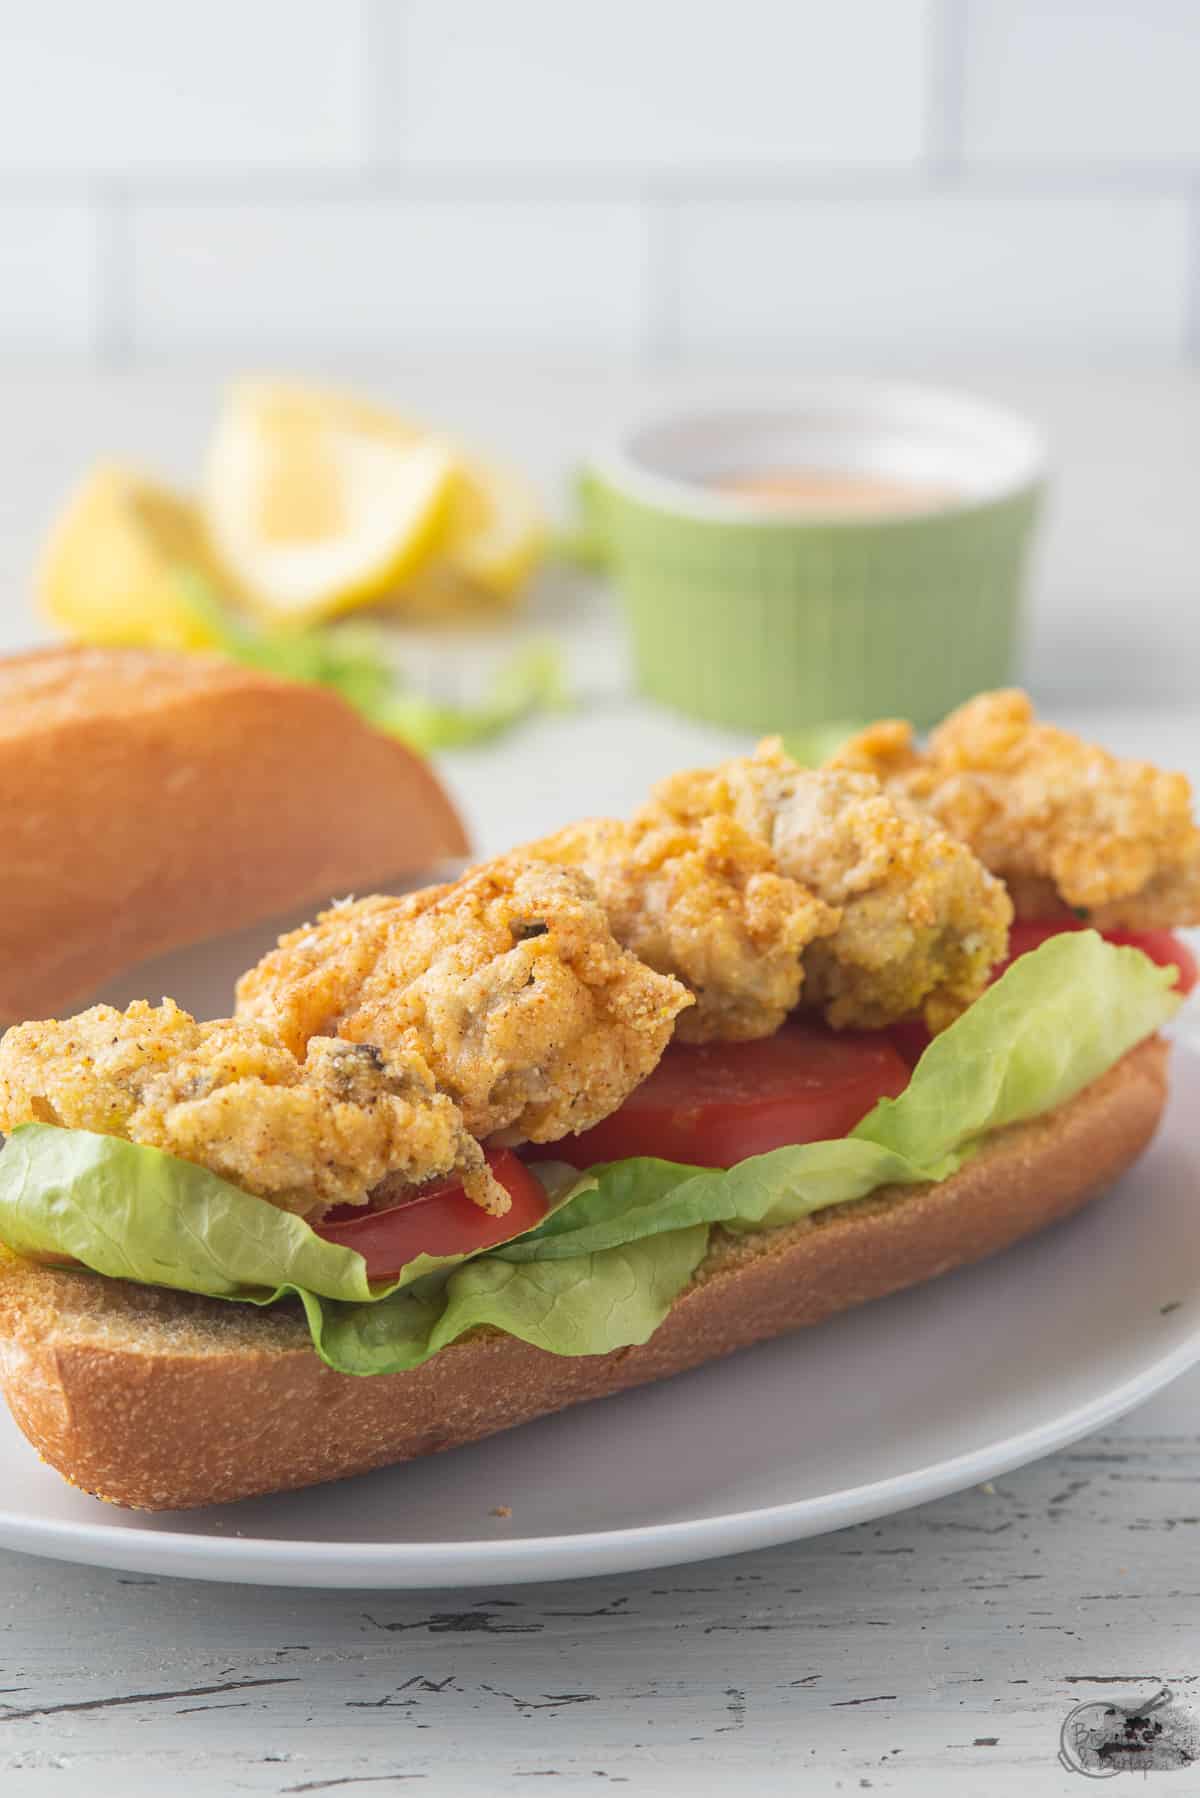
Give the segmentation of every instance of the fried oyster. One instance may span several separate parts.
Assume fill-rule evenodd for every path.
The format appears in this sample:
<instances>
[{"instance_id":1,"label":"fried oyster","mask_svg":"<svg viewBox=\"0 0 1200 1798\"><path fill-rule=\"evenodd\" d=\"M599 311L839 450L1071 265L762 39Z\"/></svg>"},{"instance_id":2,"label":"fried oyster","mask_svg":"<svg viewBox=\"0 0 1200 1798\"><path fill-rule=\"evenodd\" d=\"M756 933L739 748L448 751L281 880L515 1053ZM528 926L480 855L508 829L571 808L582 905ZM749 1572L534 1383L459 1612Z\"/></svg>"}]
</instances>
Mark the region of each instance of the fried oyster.
<instances>
[{"instance_id":1,"label":"fried oyster","mask_svg":"<svg viewBox=\"0 0 1200 1798\"><path fill-rule=\"evenodd\" d=\"M102 1004L64 1021L32 1022L12 1027L0 1041L0 1131L34 1121L122 1137L197 1163L248 1191L311 1219L338 1204L361 1205L382 1182L404 1187L455 1172L483 1208L503 1214L509 1204L451 1099L437 1092L430 1070L414 1051L315 1038L300 1059L254 1021L198 1022L168 999L157 1007L138 1001L123 1012Z\"/></svg>"},{"instance_id":2,"label":"fried oyster","mask_svg":"<svg viewBox=\"0 0 1200 1798\"><path fill-rule=\"evenodd\" d=\"M920 808L971 849L1009 887L1019 917L1038 919L1075 913L1100 928L1182 926L1200 923L1200 832L1193 819L1190 785L1185 777L1137 760L1121 759L1062 730L1037 721L1030 699L1020 691L1008 690L979 695L952 714L931 734L926 751L917 747L911 725L895 719L873 725L841 747L830 766L867 771L881 779L890 793Z\"/></svg>"},{"instance_id":3,"label":"fried oyster","mask_svg":"<svg viewBox=\"0 0 1200 1798\"><path fill-rule=\"evenodd\" d=\"M945 1027L982 991L992 967L1005 953L1012 908L1003 888L959 842L912 807L884 793L877 779L863 774L803 769L787 755L778 739L768 739L751 756L733 759L713 770L678 774L658 784L644 815L696 828L705 818L728 817L768 850L780 874L802 885L837 916L833 927L819 932L804 953L804 1004L819 1007L834 1026L876 1028L919 1010L932 1030Z\"/></svg>"},{"instance_id":4,"label":"fried oyster","mask_svg":"<svg viewBox=\"0 0 1200 1798\"><path fill-rule=\"evenodd\" d=\"M681 1014L676 1030L682 1041L749 1040L774 1033L798 1004L805 975L804 951L820 936L836 929L839 915L804 886L780 873L770 848L726 815L683 820L639 814L632 823L596 819L572 825L532 846L530 852L587 871L619 941L653 969L675 976L695 995L696 1005Z\"/></svg>"},{"instance_id":5,"label":"fried oyster","mask_svg":"<svg viewBox=\"0 0 1200 1798\"><path fill-rule=\"evenodd\" d=\"M334 907L310 926L293 932L238 984L237 1015L268 1027L297 1055L315 1036L376 1045L386 1056L418 1052L459 1108L472 1135L491 1139L549 1141L586 1129L610 1113L657 1064L680 1012L693 1002L682 984L645 966L615 940L591 883L578 871L514 857L485 864L454 883L396 899L377 897Z\"/></svg>"},{"instance_id":6,"label":"fried oyster","mask_svg":"<svg viewBox=\"0 0 1200 1798\"><path fill-rule=\"evenodd\" d=\"M531 846L530 852L583 867L593 880L619 939L651 965L682 980L696 994L696 1008L680 1017L678 1032L684 1041L735 1040L770 1035L797 1004L820 1008L834 1026L878 1027L918 1010L933 1030L943 1027L981 992L991 968L1005 953L1011 908L1003 889L966 849L916 810L887 796L874 777L803 770L771 739L750 756L664 779L628 825L604 820L574 826Z\"/></svg>"}]
</instances>

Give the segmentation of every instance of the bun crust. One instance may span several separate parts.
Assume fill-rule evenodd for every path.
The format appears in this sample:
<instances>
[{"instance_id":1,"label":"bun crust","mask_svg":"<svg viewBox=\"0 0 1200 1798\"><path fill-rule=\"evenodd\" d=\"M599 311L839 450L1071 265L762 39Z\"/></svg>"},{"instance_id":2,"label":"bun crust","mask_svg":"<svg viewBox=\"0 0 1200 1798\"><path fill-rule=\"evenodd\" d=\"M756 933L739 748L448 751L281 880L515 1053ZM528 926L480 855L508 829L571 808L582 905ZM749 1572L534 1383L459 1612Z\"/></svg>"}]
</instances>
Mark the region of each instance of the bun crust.
<instances>
[{"instance_id":1,"label":"bun crust","mask_svg":"<svg viewBox=\"0 0 1200 1798\"><path fill-rule=\"evenodd\" d=\"M706 1261L650 1342L602 1356L564 1359L496 1332L475 1331L408 1374L353 1379L326 1368L311 1349L300 1312L280 1305L269 1312L6 1259L0 1262L0 1383L16 1421L44 1459L77 1486L118 1504L155 1510L192 1507L327 1481L467 1443L556 1410L665 1377L985 1257L1069 1215L1106 1189L1144 1151L1159 1123L1167 1092L1167 1043L1151 1038L1058 1112L999 1133L961 1172L937 1186L888 1189L784 1229L737 1237L715 1230Z\"/></svg>"},{"instance_id":2,"label":"bun crust","mask_svg":"<svg viewBox=\"0 0 1200 1798\"><path fill-rule=\"evenodd\" d=\"M279 680L213 657L138 650L65 648L0 660L0 838L5 844L5 891L0 923L0 1025L59 1011L136 962L337 895L466 854L468 841L454 808L428 765L404 745L371 729L335 693ZM80 849L86 845L86 878L81 878Z\"/></svg>"}]
</instances>

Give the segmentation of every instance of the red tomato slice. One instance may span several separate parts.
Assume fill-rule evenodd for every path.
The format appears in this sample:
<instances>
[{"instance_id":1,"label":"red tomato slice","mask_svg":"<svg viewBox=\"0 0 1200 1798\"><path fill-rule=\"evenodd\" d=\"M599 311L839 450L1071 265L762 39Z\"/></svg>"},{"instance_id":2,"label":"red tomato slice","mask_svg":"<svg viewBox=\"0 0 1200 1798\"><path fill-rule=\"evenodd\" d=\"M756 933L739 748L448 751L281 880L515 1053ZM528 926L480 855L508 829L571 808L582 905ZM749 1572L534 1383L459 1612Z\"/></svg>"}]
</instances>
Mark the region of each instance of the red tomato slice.
<instances>
[{"instance_id":1,"label":"red tomato slice","mask_svg":"<svg viewBox=\"0 0 1200 1798\"><path fill-rule=\"evenodd\" d=\"M933 1038L931 1033L918 1014L905 1017L888 1027L887 1034L909 1068L914 1068Z\"/></svg>"},{"instance_id":2,"label":"red tomato slice","mask_svg":"<svg viewBox=\"0 0 1200 1798\"><path fill-rule=\"evenodd\" d=\"M884 1033L833 1032L818 1024L792 1022L773 1037L750 1042L670 1046L656 1070L632 1093L619 1110L584 1134L532 1150L537 1159L558 1159L580 1168L642 1154L694 1165L728 1168L744 1159L783 1146L845 1136L881 1098L900 1094L910 1072Z\"/></svg>"},{"instance_id":3,"label":"red tomato slice","mask_svg":"<svg viewBox=\"0 0 1200 1798\"><path fill-rule=\"evenodd\" d=\"M1107 941L1122 946L1130 946L1138 948L1160 966L1174 966L1179 970L1176 991L1184 997L1195 988L1200 974L1195 956L1186 944L1171 931L1164 929L1140 931L1107 931L1103 933Z\"/></svg>"},{"instance_id":4,"label":"red tomato slice","mask_svg":"<svg viewBox=\"0 0 1200 1798\"><path fill-rule=\"evenodd\" d=\"M1101 933L1106 940L1116 945L1139 948L1157 965L1178 968L1177 990L1182 996L1190 993L1197 984L1198 973L1197 962L1189 948L1173 933L1164 928L1143 931L1107 930ZM1074 931L1089 928L1085 920L1019 921L1014 923L1010 935L1010 954L1006 961L998 965L992 978L998 977L1018 956L1038 947L1049 938L1064 931Z\"/></svg>"},{"instance_id":5,"label":"red tomato slice","mask_svg":"<svg viewBox=\"0 0 1200 1798\"><path fill-rule=\"evenodd\" d=\"M366 1260L368 1277L373 1280L389 1279L422 1253L437 1256L470 1253L495 1246L535 1227L547 1213L547 1199L542 1186L510 1149L488 1150L486 1158L496 1178L512 1198L512 1208L501 1218L485 1213L466 1194L460 1182L449 1180L424 1188L412 1198L388 1210L364 1213L354 1208L341 1206L313 1229L326 1240L356 1250Z\"/></svg>"}]
</instances>

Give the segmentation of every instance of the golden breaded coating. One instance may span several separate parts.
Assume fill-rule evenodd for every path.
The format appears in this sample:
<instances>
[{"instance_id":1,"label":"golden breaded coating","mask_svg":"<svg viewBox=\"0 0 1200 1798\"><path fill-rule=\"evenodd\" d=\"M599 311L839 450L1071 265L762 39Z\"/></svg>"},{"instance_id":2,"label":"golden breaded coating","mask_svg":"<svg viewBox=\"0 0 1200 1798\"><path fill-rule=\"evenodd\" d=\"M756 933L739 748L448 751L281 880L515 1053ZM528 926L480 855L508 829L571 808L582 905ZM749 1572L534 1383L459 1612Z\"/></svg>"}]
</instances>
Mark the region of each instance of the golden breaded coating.
<instances>
[{"instance_id":1,"label":"golden breaded coating","mask_svg":"<svg viewBox=\"0 0 1200 1798\"><path fill-rule=\"evenodd\" d=\"M916 747L911 726L893 719L873 726L841 748L831 765L875 772L890 790L925 810L1008 884L1019 916L1040 919L1072 911L1101 928L1179 926L1200 924L1200 832L1193 819L1190 786L1183 774L1164 772L1145 762L1121 759L1058 728L1038 722L1029 698L1018 690L982 694L949 716L932 734L925 753Z\"/></svg>"},{"instance_id":2,"label":"golden breaded coating","mask_svg":"<svg viewBox=\"0 0 1200 1798\"><path fill-rule=\"evenodd\" d=\"M384 1179L411 1185L458 1170L477 1202L502 1213L510 1202L491 1176L453 1101L438 1092L421 1057L401 1049L386 1057L374 1048L330 1040L313 1040L302 1063L257 1023L225 1020L200 1024L168 999L159 1008L139 1001L123 1012L102 1004L68 1020L20 1024L0 1039L0 1130L36 1121L123 1137L202 1165L245 1190L311 1218L338 1204L362 1204Z\"/></svg>"},{"instance_id":3,"label":"golden breaded coating","mask_svg":"<svg viewBox=\"0 0 1200 1798\"><path fill-rule=\"evenodd\" d=\"M264 1023L297 1053L316 1034L375 1044L387 1056L415 1050L428 1062L441 1089L453 1096L474 1136L549 1141L586 1129L613 1111L657 1063L690 996L678 982L650 970L616 942L591 884L579 872L513 857L484 865L452 884L395 899L377 898L339 906L289 936L238 984L238 1016Z\"/></svg>"},{"instance_id":4,"label":"golden breaded coating","mask_svg":"<svg viewBox=\"0 0 1200 1798\"><path fill-rule=\"evenodd\" d=\"M653 969L675 975L696 996L696 1006L680 1015L676 1032L683 1041L746 1040L772 1034L797 1005L804 976L802 953L815 937L834 928L839 916L801 885L779 873L770 850L728 816L707 816L685 822L640 818L630 825L610 820L586 820L532 846L529 853L583 869L591 876L617 939Z\"/></svg>"},{"instance_id":5,"label":"golden breaded coating","mask_svg":"<svg viewBox=\"0 0 1200 1798\"><path fill-rule=\"evenodd\" d=\"M804 1003L820 1006L834 1026L877 1028L917 1010L932 1030L943 1028L982 991L991 969L1005 954L1012 907L1001 884L958 842L914 809L887 796L876 779L862 774L803 770L784 753L778 740L768 740L752 756L734 759L713 770L679 774L660 783L642 817L696 828L704 819L729 818L766 849L780 875L799 883L835 914L834 928L818 932L804 952Z\"/></svg>"}]
</instances>

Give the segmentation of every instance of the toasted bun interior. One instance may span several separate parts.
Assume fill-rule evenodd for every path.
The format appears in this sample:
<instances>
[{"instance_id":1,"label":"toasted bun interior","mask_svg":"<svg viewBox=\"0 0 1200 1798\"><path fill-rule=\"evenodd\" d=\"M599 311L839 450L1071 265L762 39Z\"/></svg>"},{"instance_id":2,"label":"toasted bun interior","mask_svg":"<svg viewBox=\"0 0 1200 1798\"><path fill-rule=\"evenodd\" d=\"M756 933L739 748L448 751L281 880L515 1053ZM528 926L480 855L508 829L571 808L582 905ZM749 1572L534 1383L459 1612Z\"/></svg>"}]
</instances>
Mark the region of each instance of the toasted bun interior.
<instances>
[{"instance_id":1,"label":"toasted bun interior","mask_svg":"<svg viewBox=\"0 0 1200 1798\"><path fill-rule=\"evenodd\" d=\"M886 1189L792 1227L734 1237L716 1228L699 1273L647 1344L596 1357L559 1358L498 1332L475 1331L411 1372L358 1379L333 1372L312 1351L300 1309L280 1304L268 1311L0 1259L0 1383L15 1419L41 1455L71 1482L114 1503L157 1510L199 1506L331 1480L466 1443L571 1405L659 1379L991 1255L1072 1213L1109 1186L1143 1152L1159 1123L1167 1092L1166 1042L1151 1038L1063 1108L997 1134L961 1172L936 1186Z\"/></svg>"},{"instance_id":2,"label":"toasted bun interior","mask_svg":"<svg viewBox=\"0 0 1200 1798\"><path fill-rule=\"evenodd\" d=\"M0 1025L59 1012L131 963L467 853L467 838L453 806L428 765L402 744L371 729L332 692L275 679L213 657L127 649L64 648L0 660L0 836L4 843L5 893L0 915Z\"/></svg>"}]
</instances>

